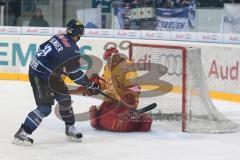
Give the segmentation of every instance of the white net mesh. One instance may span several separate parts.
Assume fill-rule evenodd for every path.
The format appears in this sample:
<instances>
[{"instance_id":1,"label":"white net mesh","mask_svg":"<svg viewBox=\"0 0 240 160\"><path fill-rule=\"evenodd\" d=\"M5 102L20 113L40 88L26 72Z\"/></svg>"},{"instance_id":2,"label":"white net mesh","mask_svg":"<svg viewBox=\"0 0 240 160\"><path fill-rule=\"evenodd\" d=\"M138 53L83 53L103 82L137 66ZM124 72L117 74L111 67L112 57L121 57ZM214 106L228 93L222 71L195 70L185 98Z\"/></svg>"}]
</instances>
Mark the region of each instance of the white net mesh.
<instances>
[{"instance_id":1,"label":"white net mesh","mask_svg":"<svg viewBox=\"0 0 240 160\"><path fill-rule=\"evenodd\" d=\"M164 121L175 121L175 124L179 126L182 125L182 130L188 132L220 133L222 133L238 131L239 126L226 118L216 109L211 100L208 93L208 88L201 62L201 56L200 49L188 48L185 55L184 50L186 48L174 46L168 46L136 44L132 44L130 48L130 59L135 63L140 77L137 82L141 85L142 91L139 103L140 108L154 102L158 104L158 108L151 112L152 115L155 120ZM183 92L184 84L186 85L185 93ZM186 104L183 103L183 99L186 99ZM186 67L184 67L183 62L186 62ZM183 77L184 70L186 77ZM183 116L185 112L186 118ZM186 108L184 112L184 107Z\"/></svg>"}]
</instances>

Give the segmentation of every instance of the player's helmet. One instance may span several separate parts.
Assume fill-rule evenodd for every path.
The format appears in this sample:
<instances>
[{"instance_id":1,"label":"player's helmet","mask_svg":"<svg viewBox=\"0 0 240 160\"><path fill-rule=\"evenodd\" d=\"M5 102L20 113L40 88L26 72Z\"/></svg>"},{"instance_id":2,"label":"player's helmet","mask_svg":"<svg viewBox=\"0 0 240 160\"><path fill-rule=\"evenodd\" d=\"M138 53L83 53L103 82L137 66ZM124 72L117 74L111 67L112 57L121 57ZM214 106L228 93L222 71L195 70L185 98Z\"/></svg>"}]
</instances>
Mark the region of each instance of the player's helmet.
<instances>
[{"instance_id":1,"label":"player's helmet","mask_svg":"<svg viewBox=\"0 0 240 160\"><path fill-rule=\"evenodd\" d=\"M73 36L75 36L79 34L79 32L82 36L84 33L84 26L81 22L81 21L73 19L71 19L67 24L67 34L69 34Z\"/></svg>"},{"instance_id":2,"label":"player's helmet","mask_svg":"<svg viewBox=\"0 0 240 160\"><path fill-rule=\"evenodd\" d=\"M103 57L103 59L106 60L113 55L118 54L119 54L118 48L117 50L115 47L112 47L108 49L104 52Z\"/></svg>"}]
</instances>

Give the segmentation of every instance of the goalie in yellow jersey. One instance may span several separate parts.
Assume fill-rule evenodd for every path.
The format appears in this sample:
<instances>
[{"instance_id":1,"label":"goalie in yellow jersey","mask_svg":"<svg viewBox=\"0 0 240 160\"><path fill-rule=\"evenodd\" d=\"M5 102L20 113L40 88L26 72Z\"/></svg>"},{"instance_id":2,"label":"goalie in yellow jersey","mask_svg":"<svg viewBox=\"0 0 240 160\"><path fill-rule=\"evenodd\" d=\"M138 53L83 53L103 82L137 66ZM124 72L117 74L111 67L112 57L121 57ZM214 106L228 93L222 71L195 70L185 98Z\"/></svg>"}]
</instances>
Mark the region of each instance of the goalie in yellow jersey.
<instances>
[{"instance_id":1,"label":"goalie in yellow jersey","mask_svg":"<svg viewBox=\"0 0 240 160\"><path fill-rule=\"evenodd\" d=\"M137 77L137 72L133 69L128 69L133 67L132 62L127 59L121 57L118 50L115 48L108 48L104 53L103 58L107 63L104 67L104 72L101 78L97 75L92 77L92 81L96 83L100 84L102 90L107 94L125 103L119 103L109 98L105 97L103 102L100 106L98 110L96 106L93 106L90 108L91 126L97 129L107 130L111 131L120 132L143 131L144 132L151 130L152 118L148 114L144 113L139 114L136 110L138 105L138 101L140 94L140 87L132 83L131 79Z\"/></svg>"}]
</instances>

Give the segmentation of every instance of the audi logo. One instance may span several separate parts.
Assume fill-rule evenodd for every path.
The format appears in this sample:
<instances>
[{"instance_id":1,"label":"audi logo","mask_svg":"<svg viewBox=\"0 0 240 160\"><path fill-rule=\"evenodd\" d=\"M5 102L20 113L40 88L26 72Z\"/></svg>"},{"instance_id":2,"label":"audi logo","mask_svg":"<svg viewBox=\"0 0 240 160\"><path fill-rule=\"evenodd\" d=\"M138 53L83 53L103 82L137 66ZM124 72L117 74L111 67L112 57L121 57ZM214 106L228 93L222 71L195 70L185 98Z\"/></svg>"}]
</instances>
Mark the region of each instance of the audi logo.
<instances>
[{"instance_id":1,"label":"audi logo","mask_svg":"<svg viewBox=\"0 0 240 160\"><path fill-rule=\"evenodd\" d=\"M170 76L181 76L182 74L182 55L180 54L171 54L159 53L159 54L155 52L152 56L151 53L148 53L143 56L147 57L148 58L144 60L146 60L146 62L151 63L160 64L166 67L167 69L167 74ZM141 54L141 57L138 57L137 53L135 56L136 57L132 57L136 60L137 59L142 59L144 58L141 58L143 54Z\"/></svg>"},{"instance_id":2,"label":"audi logo","mask_svg":"<svg viewBox=\"0 0 240 160\"><path fill-rule=\"evenodd\" d=\"M182 56L179 54L160 54L159 59L164 60L164 64L163 65L167 67L168 71L167 72L168 75L173 76L173 75L180 76L182 75Z\"/></svg>"}]
</instances>

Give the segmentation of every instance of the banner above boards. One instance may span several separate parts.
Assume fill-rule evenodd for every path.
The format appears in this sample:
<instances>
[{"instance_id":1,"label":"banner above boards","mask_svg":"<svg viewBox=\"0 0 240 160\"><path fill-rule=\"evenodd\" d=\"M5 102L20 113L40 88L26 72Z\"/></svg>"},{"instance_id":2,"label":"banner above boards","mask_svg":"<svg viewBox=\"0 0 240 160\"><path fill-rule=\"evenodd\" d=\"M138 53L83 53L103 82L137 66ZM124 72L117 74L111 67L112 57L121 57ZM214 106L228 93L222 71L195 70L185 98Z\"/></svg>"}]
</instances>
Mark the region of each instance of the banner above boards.
<instances>
[{"instance_id":1,"label":"banner above boards","mask_svg":"<svg viewBox=\"0 0 240 160\"><path fill-rule=\"evenodd\" d=\"M235 34L231 33L227 34L220 33L200 32L191 32L163 31L141 30L124 30L102 29L87 29L89 28L85 29L85 33L84 37L88 37L109 38L132 39L139 39L160 40L181 41L202 42L219 43L236 44L240 44L240 34ZM20 27L4 26L0 26L0 34L7 35L38 35L49 36L57 34L66 34L66 28L58 27Z\"/></svg>"},{"instance_id":2,"label":"banner above boards","mask_svg":"<svg viewBox=\"0 0 240 160\"><path fill-rule=\"evenodd\" d=\"M231 34L236 33L240 33L240 4L236 4L236 3L234 4L224 4L223 27L223 32L225 33L229 33Z\"/></svg>"},{"instance_id":3,"label":"banner above boards","mask_svg":"<svg viewBox=\"0 0 240 160\"><path fill-rule=\"evenodd\" d=\"M190 5L186 7L176 8L156 8L156 30L163 31L190 31L195 28L196 18L196 10L195 3L191 3Z\"/></svg>"}]
</instances>

